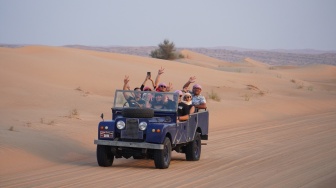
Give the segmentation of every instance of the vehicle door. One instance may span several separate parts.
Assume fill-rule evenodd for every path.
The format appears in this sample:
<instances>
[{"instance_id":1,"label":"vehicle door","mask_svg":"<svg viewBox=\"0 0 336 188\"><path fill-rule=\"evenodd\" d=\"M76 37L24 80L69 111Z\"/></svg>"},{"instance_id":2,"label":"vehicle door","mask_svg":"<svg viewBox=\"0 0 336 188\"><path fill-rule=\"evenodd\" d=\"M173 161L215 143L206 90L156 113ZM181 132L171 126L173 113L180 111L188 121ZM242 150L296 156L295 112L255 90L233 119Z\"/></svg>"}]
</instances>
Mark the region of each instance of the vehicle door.
<instances>
[{"instance_id":1,"label":"vehicle door","mask_svg":"<svg viewBox=\"0 0 336 188\"><path fill-rule=\"evenodd\" d=\"M187 137L187 142L192 141L194 138L195 133L197 128L198 120L198 113L193 113L192 115L191 113L188 121L187 132L186 131Z\"/></svg>"},{"instance_id":2,"label":"vehicle door","mask_svg":"<svg viewBox=\"0 0 336 188\"><path fill-rule=\"evenodd\" d=\"M174 138L174 143L176 144L183 143L187 142L187 128L189 123L188 121L185 121L181 122L177 122L176 127L176 134Z\"/></svg>"}]
</instances>

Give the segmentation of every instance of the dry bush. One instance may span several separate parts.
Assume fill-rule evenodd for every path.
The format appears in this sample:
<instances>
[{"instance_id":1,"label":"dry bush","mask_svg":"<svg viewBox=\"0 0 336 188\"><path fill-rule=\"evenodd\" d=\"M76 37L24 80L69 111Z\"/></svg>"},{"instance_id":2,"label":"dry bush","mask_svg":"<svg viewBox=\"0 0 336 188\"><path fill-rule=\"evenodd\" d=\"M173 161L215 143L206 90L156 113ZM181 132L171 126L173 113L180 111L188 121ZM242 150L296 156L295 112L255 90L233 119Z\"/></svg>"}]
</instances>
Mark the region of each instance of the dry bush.
<instances>
[{"instance_id":1,"label":"dry bush","mask_svg":"<svg viewBox=\"0 0 336 188\"><path fill-rule=\"evenodd\" d=\"M74 90L80 91L84 91L79 87L78 87Z\"/></svg>"},{"instance_id":2,"label":"dry bush","mask_svg":"<svg viewBox=\"0 0 336 188\"><path fill-rule=\"evenodd\" d=\"M79 113L77 109L74 109L70 110L68 117L69 118L75 118L80 119L78 118L79 114Z\"/></svg>"},{"instance_id":3,"label":"dry bush","mask_svg":"<svg viewBox=\"0 0 336 188\"><path fill-rule=\"evenodd\" d=\"M80 87L78 87L74 90L81 92L82 94L82 96L86 97L87 96L91 93L87 91L85 91Z\"/></svg>"},{"instance_id":4,"label":"dry bush","mask_svg":"<svg viewBox=\"0 0 336 188\"><path fill-rule=\"evenodd\" d=\"M49 125L53 125L56 123L54 122L56 121L52 120L48 122L45 121L44 118L40 118L40 123L43 124Z\"/></svg>"},{"instance_id":5,"label":"dry bush","mask_svg":"<svg viewBox=\"0 0 336 188\"><path fill-rule=\"evenodd\" d=\"M220 96L212 90L211 89L211 93L208 94L208 98L214 100L218 102L221 100Z\"/></svg>"},{"instance_id":6,"label":"dry bush","mask_svg":"<svg viewBox=\"0 0 336 188\"><path fill-rule=\"evenodd\" d=\"M250 99L253 95L245 93L247 94L243 95L243 97L245 101L249 101Z\"/></svg>"},{"instance_id":7,"label":"dry bush","mask_svg":"<svg viewBox=\"0 0 336 188\"><path fill-rule=\"evenodd\" d=\"M249 85L251 84L247 85L247 89L250 90L255 91L258 95L262 96L266 94L267 93L269 93L265 91L260 89L257 87L253 85Z\"/></svg>"},{"instance_id":8,"label":"dry bush","mask_svg":"<svg viewBox=\"0 0 336 188\"><path fill-rule=\"evenodd\" d=\"M11 131L14 131L14 126L12 126L7 130Z\"/></svg>"}]
</instances>

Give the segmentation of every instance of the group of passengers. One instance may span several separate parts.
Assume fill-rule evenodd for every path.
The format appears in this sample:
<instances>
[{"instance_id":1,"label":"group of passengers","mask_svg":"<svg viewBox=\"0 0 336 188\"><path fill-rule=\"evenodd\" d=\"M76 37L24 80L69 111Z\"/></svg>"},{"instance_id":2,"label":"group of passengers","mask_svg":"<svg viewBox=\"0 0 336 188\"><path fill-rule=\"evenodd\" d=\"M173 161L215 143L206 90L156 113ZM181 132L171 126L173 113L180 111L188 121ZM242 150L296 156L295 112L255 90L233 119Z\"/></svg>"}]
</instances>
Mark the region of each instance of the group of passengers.
<instances>
[{"instance_id":1,"label":"group of passengers","mask_svg":"<svg viewBox=\"0 0 336 188\"><path fill-rule=\"evenodd\" d=\"M157 109L165 109L174 108L176 103L173 101L178 101L178 121L184 121L189 119L189 114L193 113L201 109L206 109L206 101L205 96L201 95L202 87L198 84L194 84L191 92L189 89L189 85L195 82L196 78L195 76L189 78L189 79L184 85L182 90L177 90L173 93L176 93L173 100L168 97L160 92L171 92L172 88L173 88L170 82L167 86L164 82L159 84L160 77L164 72L164 68L161 67L158 72L155 82L151 79L151 75L147 75L143 83L140 88L138 87L134 88L134 94L126 92L124 92L124 96L128 103L130 107L145 107ZM129 81L129 76L125 76L123 90L130 90ZM156 91L153 96L149 93L143 93L143 96L140 91ZM152 87L146 86L147 81L151 81Z\"/></svg>"}]
</instances>

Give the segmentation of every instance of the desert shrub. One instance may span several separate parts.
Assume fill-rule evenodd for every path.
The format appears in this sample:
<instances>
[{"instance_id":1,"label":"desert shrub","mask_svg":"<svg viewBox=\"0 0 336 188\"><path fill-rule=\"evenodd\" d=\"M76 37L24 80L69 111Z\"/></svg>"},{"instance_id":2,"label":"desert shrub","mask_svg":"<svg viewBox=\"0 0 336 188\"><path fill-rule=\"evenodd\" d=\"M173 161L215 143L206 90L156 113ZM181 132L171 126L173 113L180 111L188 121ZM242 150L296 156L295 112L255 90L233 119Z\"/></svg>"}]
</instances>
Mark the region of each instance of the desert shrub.
<instances>
[{"instance_id":1,"label":"desert shrub","mask_svg":"<svg viewBox=\"0 0 336 188\"><path fill-rule=\"evenodd\" d=\"M165 39L163 42L158 45L158 49L151 51L150 56L153 58L155 58L167 60L173 60L179 58L183 58L185 57L181 54L176 52L175 45L172 41L171 43L168 39Z\"/></svg>"},{"instance_id":2,"label":"desert shrub","mask_svg":"<svg viewBox=\"0 0 336 188\"><path fill-rule=\"evenodd\" d=\"M244 95L243 96L243 97L245 101L249 101L252 96L251 94L246 94Z\"/></svg>"},{"instance_id":3,"label":"desert shrub","mask_svg":"<svg viewBox=\"0 0 336 188\"><path fill-rule=\"evenodd\" d=\"M217 93L215 93L212 89L211 93L208 94L208 98L219 102L221 99Z\"/></svg>"},{"instance_id":4,"label":"desert shrub","mask_svg":"<svg viewBox=\"0 0 336 188\"><path fill-rule=\"evenodd\" d=\"M68 117L71 118L78 118L79 114L79 113L77 109L74 109L70 110Z\"/></svg>"}]
</instances>

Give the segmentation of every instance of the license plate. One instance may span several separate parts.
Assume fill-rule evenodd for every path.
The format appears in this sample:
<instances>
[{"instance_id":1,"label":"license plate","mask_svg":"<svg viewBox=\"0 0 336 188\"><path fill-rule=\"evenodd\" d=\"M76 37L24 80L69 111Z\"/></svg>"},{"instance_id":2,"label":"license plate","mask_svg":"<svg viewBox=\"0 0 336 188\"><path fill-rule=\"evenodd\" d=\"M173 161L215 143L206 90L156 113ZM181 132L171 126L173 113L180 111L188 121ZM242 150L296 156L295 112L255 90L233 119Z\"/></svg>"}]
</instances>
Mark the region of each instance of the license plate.
<instances>
[{"instance_id":1,"label":"license plate","mask_svg":"<svg viewBox=\"0 0 336 188\"><path fill-rule=\"evenodd\" d=\"M113 138L113 131L100 131L100 138Z\"/></svg>"}]
</instances>

